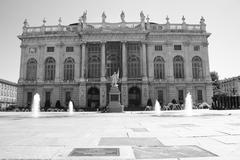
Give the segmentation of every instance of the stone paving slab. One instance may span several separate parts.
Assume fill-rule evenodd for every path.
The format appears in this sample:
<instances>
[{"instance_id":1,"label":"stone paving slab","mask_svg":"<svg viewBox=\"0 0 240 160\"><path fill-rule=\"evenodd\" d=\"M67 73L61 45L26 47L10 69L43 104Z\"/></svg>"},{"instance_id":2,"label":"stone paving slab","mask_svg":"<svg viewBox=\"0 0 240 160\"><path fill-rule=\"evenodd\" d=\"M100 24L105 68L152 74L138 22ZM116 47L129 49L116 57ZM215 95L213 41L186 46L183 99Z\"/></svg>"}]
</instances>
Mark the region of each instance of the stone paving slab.
<instances>
[{"instance_id":1,"label":"stone paving slab","mask_svg":"<svg viewBox=\"0 0 240 160\"><path fill-rule=\"evenodd\" d=\"M197 146L192 145L187 145L185 146L171 146L153 147L133 147L134 152L136 159L155 159L172 158L177 158L196 157L213 157L218 156Z\"/></svg>"},{"instance_id":2,"label":"stone paving slab","mask_svg":"<svg viewBox=\"0 0 240 160\"><path fill-rule=\"evenodd\" d=\"M62 147L58 147L38 146L3 146L5 147L0 147L0 159L50 159L56 155Z\"/></svg>"},{"instance_id":3,"label":"stone paving slab","mask_svg":"<svg viewBox=\"0 0 240 160\"><path fill-rule=\"evenodd\" d=\"M99 143L100 146L117 146L122 145L129 146L150 147L155 147L162 146L162 144L157 138L153 137L149 138L144 137L140 137L134 138L130 137L124 138L126 137L102 137Z\"/></svg>"}]
</instances>

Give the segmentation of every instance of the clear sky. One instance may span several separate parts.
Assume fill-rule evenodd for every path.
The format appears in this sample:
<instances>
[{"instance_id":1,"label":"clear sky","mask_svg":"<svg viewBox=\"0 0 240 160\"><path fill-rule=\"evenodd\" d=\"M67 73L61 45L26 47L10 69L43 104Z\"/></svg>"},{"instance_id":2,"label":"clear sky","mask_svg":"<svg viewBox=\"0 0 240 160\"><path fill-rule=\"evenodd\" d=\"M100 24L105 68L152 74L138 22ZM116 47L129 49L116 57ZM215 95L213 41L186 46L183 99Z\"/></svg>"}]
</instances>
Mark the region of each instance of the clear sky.
<instances>
[{"instance_id":1,"label":"clear sky","mask_svg":"<svg viewBox=\"0 0 240 160\"><path fill-rule=\"evenodd\" d=\"M207 26L207 31L213 34L209 37L209 49L210 71L217 71L221 79L240 75L240 11L240 0L64 0L0 0L0 78L12 81L17 82L19 77L20 61L20 41L16 36L21 34L24 19L27 18L30 26L40 26L44 17L48 20L46 25L57 25L59 17L62 17L62 24L65 25L72 23L78 22L78 18L82 15L83 11L87 10L87 22L100 22L102 12L105 11L107 17L106 22L120 22L120 14L122 10L125 12L125 21L140 21L139 14L142 9L144 14L149 16L151 21L159 23L166 23L165 19L168 14L171 23L182 23L181 17L184 15L186 19L186 23L193 24L198 24L201 16L204 16Z\"/></svg>"}]
</instances>

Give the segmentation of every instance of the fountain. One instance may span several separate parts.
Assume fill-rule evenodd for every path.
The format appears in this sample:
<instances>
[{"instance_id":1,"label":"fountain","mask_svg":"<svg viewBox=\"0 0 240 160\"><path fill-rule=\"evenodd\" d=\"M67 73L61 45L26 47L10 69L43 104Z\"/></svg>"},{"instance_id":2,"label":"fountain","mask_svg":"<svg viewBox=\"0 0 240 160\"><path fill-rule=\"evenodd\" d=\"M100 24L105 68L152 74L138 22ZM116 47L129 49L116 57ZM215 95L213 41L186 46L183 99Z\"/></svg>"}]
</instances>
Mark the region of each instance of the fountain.
<instances>
[{"instance_id":1,"label":"fountain","mask_svg":"<svg viewBox=\"0 0 240 160\"><path fill-rule=\"evenodd\" d=\"M160 114L161 112L161 107L158 101L159 100L156 100L154 108L154 110L156 114Z\"/></svg>"},{"instance_id":2,"label":"fountain","mask_svg":"<svg viewBox=\"0 0 240 160\"><path fill-rule=\"evenodd\" d=\"M68 108L69 106L68 112L69 110L69 115L73 115L73 111L74 113L73 109L73 105L72 101L69 101Z\"/></svg>"},{"instance_id":3,"label":"fountain","mask_svg":"<svg viewBox=\"0 0 240 160\"><path fill-rule=\"evenodd\" d=\"M36 118L39 117L40 107L40 96L37 92L34 96L32 106L31 105L32 110L31 108L32 113L32 117Z\"/></svg>"},{"instance_id":4,"label":"fountain","mask_svg":"<svg viewBox=\"0 0 240 160\"><path fill-rule=\"evenodd\" d=\"M192 97L190 93L191 92L188 92L186 97L185 100L185 109L184 107L185 115L188 116L192 116L192 106L193 108L192 101Z\"/></svg>"}]
</instances>

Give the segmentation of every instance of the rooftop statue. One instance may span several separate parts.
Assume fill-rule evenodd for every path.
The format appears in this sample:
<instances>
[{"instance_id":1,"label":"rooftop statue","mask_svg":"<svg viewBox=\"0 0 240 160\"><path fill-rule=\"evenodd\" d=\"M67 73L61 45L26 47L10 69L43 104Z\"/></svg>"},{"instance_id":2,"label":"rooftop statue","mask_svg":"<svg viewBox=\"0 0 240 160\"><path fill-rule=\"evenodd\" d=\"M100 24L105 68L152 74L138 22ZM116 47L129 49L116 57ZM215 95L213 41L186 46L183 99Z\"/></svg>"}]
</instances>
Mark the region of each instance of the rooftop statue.
<instances>
[{"instance_id":1,"label":"rooftop statue","mask_svg":"<svg viewBox=\"0 0 240 160\"><path fill-rule=\"evenodd\" d=\"M122 11L120 16L123 23L124 21L125 23L125 13Z\"/></svg>"},{"instance_id":2,"label":"rooftop statue","mask_svg":"<svg viewBox=\"0 0 240 160\"><path fill-rule=\"evenodd\" d=\"M144 22L145 18L145 16L142 10L140 13L141 22Z\"/></svg>"},{"instance_id":3,"label":"rooftop statue","mask_svg":"<svg viewBox=\"0 0 240 160\"><path fill-rule=\"evenodd\" d=\"M86 23L87 15L87 11L85 11L82 16L82 19L83 23Z\"/></svg>"},{"instance_id":4,"label":"rooftop statue","mask_svg":"<svg viewBox=\"0 0 240 160\"><path fill-rule=\"evenodd\" d=\"M102 14L102 22L105 23L106 16L104 11Z\"/></svg>"}]
</instances>

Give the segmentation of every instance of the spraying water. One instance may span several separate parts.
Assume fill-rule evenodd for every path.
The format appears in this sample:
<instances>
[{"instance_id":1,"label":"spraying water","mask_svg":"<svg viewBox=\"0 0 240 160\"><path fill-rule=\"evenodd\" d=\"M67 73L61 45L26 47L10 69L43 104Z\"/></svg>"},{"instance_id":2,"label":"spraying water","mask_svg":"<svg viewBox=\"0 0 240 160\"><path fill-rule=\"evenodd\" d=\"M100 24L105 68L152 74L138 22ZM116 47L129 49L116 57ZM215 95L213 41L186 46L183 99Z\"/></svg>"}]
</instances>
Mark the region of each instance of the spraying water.
<instances>
[{"instance_id":1,"label":"spraying water","mask_svg":"<svg viewBox=\"0 0 240 160\"><path fill-rule=\"evenodd\" d=\"M185 107L184 111L185 109L185 114L188 116L192 116L192 106L193 108L192 101L192 97L190 93L191 92L188 92L186 97L185 100Z\"/></svg>"},{"instance_id":2,"label":"spraying water","mask_svg":"<svg viewBox=\"0 0 240 160\"><path fill-rule=\"evenodd\" d=\"M32 117L36 118L39 117L40 107L40 96L37 92L34 96L32 106L32 110L31 108L32 113Z\"/></svg>"},{"instance_id":3,"label":"spraying water","mask_svg":"<svg viewBox=\"0 0 240 160\"><path fill-rule=\"evenodd\" d=\"M158 101L159 100L156 100L154 108L154 110L156 114L160 114L161 110L161 107Z\"/></svg>"},{"instance_id":4,"label":"spraying water","mask_svg":"<svg viewBox=\"0 0 240 160\"><path fill-rule=\"evenodd\" d=\"M69 115L73 115L73 111L74 113L73 109L73 105L72 101L69 101L68 108L69 106Z\"/></svg>"}]
</instances>

